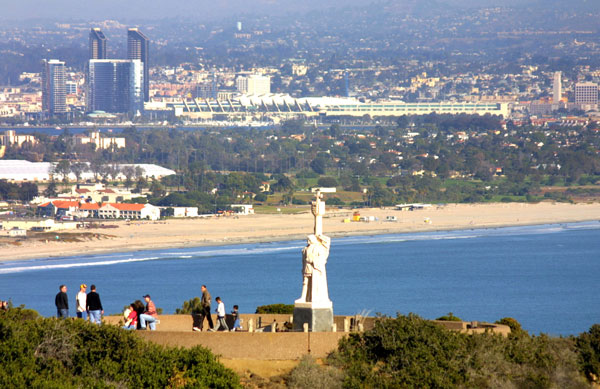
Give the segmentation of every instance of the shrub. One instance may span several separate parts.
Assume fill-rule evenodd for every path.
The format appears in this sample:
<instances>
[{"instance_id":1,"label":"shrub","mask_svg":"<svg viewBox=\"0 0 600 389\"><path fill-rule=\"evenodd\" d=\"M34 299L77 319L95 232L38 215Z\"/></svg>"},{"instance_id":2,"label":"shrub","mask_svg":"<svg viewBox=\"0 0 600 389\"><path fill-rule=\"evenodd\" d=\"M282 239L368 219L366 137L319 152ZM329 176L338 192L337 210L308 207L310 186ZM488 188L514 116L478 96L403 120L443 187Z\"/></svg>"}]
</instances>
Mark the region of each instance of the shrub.
<instances>
[{"instance_id":1,"label":"shrub","mask_svg":"<svg viewBox=\"0 0 600 389\"><path fill-rule=\"evenodd\" d=\"M600 379L600 324L594 324L589 331L581 334L579 336L576 340L576 347L579 353L579 359L580 369L587 377L591 382L598 382Z\"/></svg>"},{"instance_id":2,"label":"shrub","mask_svg":"<svg viewBox=\"0 0 600 389\"><path fill-rule=\"evenodd\" d=\"M385 317L377 319L373 329L360 334L352 334L348 337L340 340L338 351L330 357L330 362L343 368L346 374L344 387L453 387L467 382L464 348L465 336L445 330L438 326L415 315L406 316L399 316L395 319Z\"/></svg>"},{"instance_id":3,"label":"shrub","mask_svg":"<svg viewBox=\"0 0 600 389\"><path fill-rule=\"evenodd\" d=\"M329 388L333 389L338 388L342 388L343 378L343 373L341 370L328 366L319 366L314 359L314 358L309 355L304 355L300 362L291 372L287 380L287 387L294 389L298 389Z\"/></svg>"},{"instance_id":4,"label":"shrub","mask_svg":"<svg viewBox=\"0 0 600 389\"><path fill-rule=\"evenodd\" d=\"M511 330L511 334L516 335L523 334L521 333L525 332L522 328L520 323L515 319L510 317L506 317L494 322L497 324L507 325L510 329Z\"/></svg>"},{"instance_id":5,"label":"shrub","mask_svg":"<svg viewBox=\"0 0 600 389\"><path fill-rule=\"evenodd\" d=\"M338 197L330 197L325 200L327 205L344 205L345 203Z\"/></svg>"},{"instance_id":6,"label":"shrub","mask_svg":"<svg viewBox=\"0 0 600 389\"><path fill-rule=\"evenodd\" d=\"M98 326L82 320L60 320L53 318L30 318L30 312L18 308L0 314L0 358L2 365L0 372L0 387L121 387L125 388L181 386L194 387L229 388L240 387L238 377L230 370L221 365L210 351L201 347L186 349L167 348L144 341L134 333L111 325Z\"/></svg>"},{"instance_id":7,"label":"shrub","mask_svg":"<svg viewBox=\"0 0 600 389\"><path fill-rule=\"evenodd\" d=\"M182 306L182 308L176 308L175 313L176 314L187 314L198 313L202 311L201 300L198 296L184 302Z\"/></svg>"},{"instance_id":8,"label":"shrub","mask_svg":"<svg viewBox=\"0 0 600 389\"><path fill-rule=\"evenodd\" d=\"M267 195L263 193L259 193L254 197L254 201L260 202L264 202L267 201Z\"/></svg>"},{"instance_id":9,"label":"shrub","mask_svg":"<svg viewBox=\"0 0 600 389\"><path fill-rule=\"evenodd\" d=\"M447 313L449 314L440 317L435 320L444 321L462 321L459 317L455 316L454 316L452 312Z\"/></svg>"},{"instance_id":10,"label":"shrub","mask_svg":"<svg viewBox=\"0 0 600 389\"><path fill-rule=\"evenodd\" d=\"M337 181L334 177L330 177L324 176L326 177L320 177L318 180L318 186L323 187L335 187L338 185Z\"/></svg>"},{"instance_id":11,"label":"shrub","mask_svg":"<svg viewBox=\"0 0 600 389\"><path fill-rule=\"evenodd\" d=\"M275 304L259 306L256 309L256 314L293 314L294 309L294 305L283 304L279 303L280 304Z\"/></svg>"}]
</instances>

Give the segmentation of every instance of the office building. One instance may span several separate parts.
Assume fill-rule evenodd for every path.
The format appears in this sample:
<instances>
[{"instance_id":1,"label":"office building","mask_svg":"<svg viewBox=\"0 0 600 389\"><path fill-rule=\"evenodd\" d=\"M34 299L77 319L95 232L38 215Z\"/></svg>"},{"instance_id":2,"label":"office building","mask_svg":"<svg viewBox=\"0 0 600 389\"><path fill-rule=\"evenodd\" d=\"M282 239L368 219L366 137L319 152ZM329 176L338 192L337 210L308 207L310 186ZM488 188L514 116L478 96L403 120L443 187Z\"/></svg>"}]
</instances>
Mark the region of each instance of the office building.
<instances>
[{"instance_id":1,"label":"office building","mask_svg":"<svg viewBox=\"0 0 600 389\"><path fill-rule=\"evenodd\" d=\"M144 66L140 60L90 60L89 65L87 103L87 108L88 112L101 111L112 113L128 113L131 115L137 115L143 112L144 80Z\"/></svg>"},{"instance_id":2,"label":"office building","mask_svg":"<svg viewBox=\"0 0 600 389\"><path fill-rule=\"evenodd\" d=\"M77 83L72 81L67 81L66 84L66 94L69 95L76 95L78 91Z\"/></svg>"},{"instance_id":3,"label":"office building","mask_svg":"<svg viewBox=\"0 0 600 389\"><path fill-rule=\"evenodd\" d=\"M237 90L242 94L251 95L262 95L270 93L270 77L266 76L258 75L251 75L249 76L241 76L236 79Z\"/></svg>"},{"instance_id":4,"label":"office building","mask_svg":"<svg viewBox=\"0 0 600 389\"><path fill-rule=\"evenodd\" d=\"M52 115L66 113L66 93L65 70L65 63L57 60L43 60L42 79L42 109Z\"/></svg>"},{"instance_id":5,"label":"office building","mask_svg":"<svg viewBox=\"0 0 600 389\"><path fill-rule=\"evenodd\" d=\"M99 28L92 28L89 35L89 59L107 59L106 48L106 37Z\"/></svg>"},{"instance_id":6,"label":"office building","mask_svg":"<svg viewBox=\"0 0 600 389\"><path fill-rule=\"evenodd\" d=\"M133 60L139 60L142 62L144 71L144 92L143 101L149 101L149 39L136 28L128 28L128 59Z\"/></svg>"},{"instance_id":7,"label":"office building","mask_svg":"<svg viewBox=\"0 0 600 389\"><path fill-rule=\"evenodd\" d=\"M597 106L598 102L598 84L590 82L585 82L581 83L577 83L575 86L575 102L576 104L593 106Z\"/></svg>"},{"instance_id":8,"label":"office building","mask_svg":"<svg viewBox=\"0 0 600 389\"><path fill-rule=\"evenodd\" d=\"M553 101L551 101L555 104L559 104L561 102L562 94L561 76L561 72L556 72L554 73L553 84Z\"/></svg>"}]
</instances>

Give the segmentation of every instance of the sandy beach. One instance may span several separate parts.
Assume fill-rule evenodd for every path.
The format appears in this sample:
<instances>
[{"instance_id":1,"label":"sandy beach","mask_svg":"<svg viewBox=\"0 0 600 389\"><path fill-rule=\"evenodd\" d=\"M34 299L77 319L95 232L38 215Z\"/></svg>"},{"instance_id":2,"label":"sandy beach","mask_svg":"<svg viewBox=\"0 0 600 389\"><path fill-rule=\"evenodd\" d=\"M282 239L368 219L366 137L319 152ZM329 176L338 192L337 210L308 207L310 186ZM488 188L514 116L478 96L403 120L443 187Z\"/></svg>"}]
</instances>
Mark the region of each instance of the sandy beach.
<instances>
[{"instance_id":1,"label":"sandy beach","mask_svg":"<svg viewBox=\"0 0 600 389\"><path fill-rule=\"evenodd\" d=\"M0 261L118 252L168 248L304 239L313 227L313 218L308 207L300 214L253 215L234 217L217 217L202 219L172 219L158 222L138 221L127 222L105 220L105 224L118 225L118 228L77 230L73 233L92 233L92 237L79 242L25 240L16 244L5 244L0 247ZM328 209L324 222L324 230L330 237L443 230L483 228L600 220L600 203L583 203L575 204L544 202L536 204L513 203L477 204L453 204L412 211L400 211L393 209L359 209L361 216L373 216L379 220L370 222L343 222L352 216L353 210ZM398 220L394 222L385 221L386 216L396 216Z\"/></svg>"}]
</instances>

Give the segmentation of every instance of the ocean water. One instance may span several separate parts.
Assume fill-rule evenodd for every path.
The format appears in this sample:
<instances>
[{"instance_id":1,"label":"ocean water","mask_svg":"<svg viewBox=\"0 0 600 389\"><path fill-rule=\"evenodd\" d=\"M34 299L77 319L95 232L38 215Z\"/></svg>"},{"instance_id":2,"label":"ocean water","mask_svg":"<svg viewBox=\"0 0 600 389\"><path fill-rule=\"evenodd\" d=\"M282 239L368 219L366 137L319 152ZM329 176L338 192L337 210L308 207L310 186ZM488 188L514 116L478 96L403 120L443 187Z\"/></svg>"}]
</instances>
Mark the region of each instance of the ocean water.
<instances>
[{"instance_id":1,"label":"ocean water","mask_svg":"<svg viewBox=\"0 0 600 389\"><path fill-rule=\"evenodd\" d=\"M464 320L494 321L504 317L515 317L529 332L556 335L574 335L588 330L593 323L600 323L600 221L583 223L339 238L333 239L327 268L330 296L333 302L335 314L378 313L389 315L414 313L432 320L450 312ZM67 284L72 316L79 283L96 284L107 314L118 313L128 304L148 293L165 313L172 313L186 300L201 295L200 286L205 283L213 296L221 296L229 311L234 303L244 312L252 313L258 305L277 303L292 304L301 291L301 250L305 241L280 242L212 247L185 248L19 261L0 263L0 299L11 299L15 305L24 304L46 316L55 315L54 298L60 284Z\"/></svg>"}]
</instances>

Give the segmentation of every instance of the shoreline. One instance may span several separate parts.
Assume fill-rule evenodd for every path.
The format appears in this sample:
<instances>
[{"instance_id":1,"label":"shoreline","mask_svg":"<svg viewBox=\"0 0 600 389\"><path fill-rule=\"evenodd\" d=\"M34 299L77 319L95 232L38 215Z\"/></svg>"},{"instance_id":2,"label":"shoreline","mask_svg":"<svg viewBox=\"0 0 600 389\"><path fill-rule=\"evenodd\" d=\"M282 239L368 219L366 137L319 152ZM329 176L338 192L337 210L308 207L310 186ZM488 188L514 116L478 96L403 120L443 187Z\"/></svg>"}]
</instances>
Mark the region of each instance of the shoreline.
<instances>
[{"instance_id":1,"label":"shoreline","mask_svg":"<svg viewBox=\"0 0 600 389\"><path fill-rule=\"evenodd\" d=\"M100 239L77 242L26 242L20 246L5 244L0 247L0 262L7 262L50 258L159 250L174 248L202 247L303 240L311 232L313 219L307 208L304 213L285 215L252 215L236 217L201 219L172 219L155 223L143 221L131 222L104 220L106 224L118 225L118 228L108 230L98 229L77 230L73 233L87 232L103 235ZM600 221L600 203L587 203L573 204L544 202L535 204L517 203L473 204L450 204L417 211L400 211L393 209L360 209L361 215L378 217L379 221L343 223L344 219L351 217L353 210L328 210L329 215L324 218L324 231L332 238L426 232L468 230ZM382 221L389 215L397 216L398 222Z\"/></svg>"}]
</instances>

